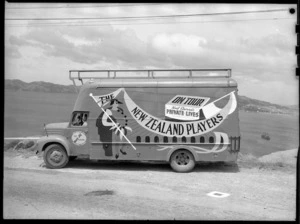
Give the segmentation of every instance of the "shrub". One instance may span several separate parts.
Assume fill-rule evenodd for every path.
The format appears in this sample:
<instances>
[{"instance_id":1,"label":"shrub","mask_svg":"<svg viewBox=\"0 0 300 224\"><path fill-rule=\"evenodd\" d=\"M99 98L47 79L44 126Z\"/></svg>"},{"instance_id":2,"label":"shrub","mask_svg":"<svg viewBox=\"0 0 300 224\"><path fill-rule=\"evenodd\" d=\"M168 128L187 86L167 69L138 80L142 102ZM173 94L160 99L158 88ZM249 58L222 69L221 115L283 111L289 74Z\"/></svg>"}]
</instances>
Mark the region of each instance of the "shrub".
<instances>
[{"instance_id":1,"label":"shrub","mask_svg":"<svg viewBox=\"0 0 300 224\"><path fill-rule=\"evenodd\" d=\"M29 141L25 143L24 144L24 148L26 149L30 148L35 145L35 142L31 140L32 141Z\"/></svg>"},{"instance_id":2,"label":"shrub","mask_svg":"<svg viewBox=\"0 0 300 224\"><path fill-rule=\"evenodd\" d=\"M256 168L266 170L277 170L288 169L293 168L293 165L287 164L279 160L280 161L262 161L258 158L252 155L253 154L239 154L238 161L238 165L245 168Z\"/></svg>"},{"instance_id":3,"label":"shrub","mask_svg":"<svg viewBox=\"0 0 300 224\"><path fill-rule=\"evenodd\" d=\"M24 147L24 143L25 142L21 141L12 149L17 150L25 148Z\"/></svg>"},{"instance_id":4,"label":"shrub","mask_svg":"<svg viewBox=\"0 0 300 224\"><path fill-rule=\"evenodd\" d=\"M14 148L20 141L21 140L11 140L13 141L8 141L4 142L4 151Z\"/></svg>"},{"instance_id":5,"label":"shrub","mask_svg":"<svg viewBox=\"0 0 300 224\"><path fill-rule=\"evenodd\" d=\"M32 140L11 140L13 141L8 141L4 143L4 149L5 151L11 149L17 150L24 149L32 149L36 148L34 146L36 145L36 141Z\"/></svg>"},{"instance_id":6,"label":"shrub","mask_svg":"<svg viewBox=\"0 0 300 224\"><path fill-rule=\"evenodd\" d=\"M261 138L269 141L270 139L270 137L268 133L264 132L261 136Z\"/></svg>"}]
</instances>

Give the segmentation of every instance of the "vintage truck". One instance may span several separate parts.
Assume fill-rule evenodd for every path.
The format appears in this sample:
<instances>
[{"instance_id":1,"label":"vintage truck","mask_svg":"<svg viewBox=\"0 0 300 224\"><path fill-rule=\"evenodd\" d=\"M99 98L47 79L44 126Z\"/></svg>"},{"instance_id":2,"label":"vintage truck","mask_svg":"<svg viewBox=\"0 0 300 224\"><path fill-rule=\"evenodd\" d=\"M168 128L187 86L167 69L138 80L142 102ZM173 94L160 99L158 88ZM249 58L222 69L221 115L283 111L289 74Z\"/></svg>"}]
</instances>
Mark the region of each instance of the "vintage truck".
<instances>
[{"instance_id":1,"label":"vintage truck","mask_svg":"<svg viewBox=\"0 0 300 224\"><path fill-rule=\"evenodd\" d=\"M44 136L38 140L38 152L42 152L45 163L48 168L62 168L79 155L83 155L95 160L156 161L166 161L177 172L190 172L198 161L216 162L221 161L235 162L240 148L240 134L237 95L238 90L236 81L231 78L231 69L176 69L168 70L69 70L69 77L76 89L78 82L82 83L69 122L46 124Z\"/></svg>"}]
</instances>

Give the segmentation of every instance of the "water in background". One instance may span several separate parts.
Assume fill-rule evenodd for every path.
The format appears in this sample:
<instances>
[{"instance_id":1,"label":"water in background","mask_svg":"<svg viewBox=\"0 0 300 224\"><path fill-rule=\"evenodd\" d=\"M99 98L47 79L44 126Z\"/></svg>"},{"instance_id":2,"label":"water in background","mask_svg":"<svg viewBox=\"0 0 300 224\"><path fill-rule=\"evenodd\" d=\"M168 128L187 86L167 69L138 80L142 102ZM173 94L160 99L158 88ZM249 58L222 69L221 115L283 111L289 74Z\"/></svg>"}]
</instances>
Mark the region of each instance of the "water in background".
<instances>
[{"instance_id":1,"label":"water in background","mask_svg":"<svg viewBox=\"0 0 300 224\"><path fill-rule=\"evenodd\" d=\"M77 94L33 92L18 91L20 92L5 91L5 120L4 137L22 137L40 135L43 129L43 123L69 122ZM273 152L297 148L299 144L299 121L297 116L271 114L240 111L240 126L242 139L241 146L241 154L250 153L256 156L262 156ZM262 133L268 132L270 137L270 141L261 138Z\"/></svg>"}]
</instances>

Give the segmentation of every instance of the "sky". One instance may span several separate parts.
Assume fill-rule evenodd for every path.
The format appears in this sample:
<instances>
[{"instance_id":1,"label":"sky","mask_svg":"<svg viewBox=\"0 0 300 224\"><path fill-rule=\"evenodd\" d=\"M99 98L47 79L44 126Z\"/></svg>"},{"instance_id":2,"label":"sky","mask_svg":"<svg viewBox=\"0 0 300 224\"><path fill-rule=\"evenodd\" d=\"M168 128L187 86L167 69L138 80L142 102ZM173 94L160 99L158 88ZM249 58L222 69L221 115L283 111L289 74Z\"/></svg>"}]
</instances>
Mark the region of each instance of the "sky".
<instances>
[{"instance_id":1,"label":"sky","mask_svg":"<svg viewBox=\"0 0 300 224\"><path fill-rule=\"evenodd\" d=\"M282 105L297 105L299 94L298 80L295 76L295 70L297 63L295 52L296 40L295 26L297 13L291 14L289 8L297 9L296 4L189 4L138 3L116 4L108 3L104 4L44 3L5 3L5 79L19 79L26 82L42 81L65 85L71 85L69 78L69 70L90 69L155 69L232 68L232 78L237 81L240 95ZM205 16L171 17L129 20L123 17L167 16L172 15L187 15L190 14L210 14ZM30 18L81 18L77 20L24 20ZM221 14L220 13L254 11L266 11L271 11L263 13ZM100 19L81 19L95 17ZM284 9L280 11L272 11L277 9ZM23 20L10 20L14 18Z\"/></svg>"}]
</instances>

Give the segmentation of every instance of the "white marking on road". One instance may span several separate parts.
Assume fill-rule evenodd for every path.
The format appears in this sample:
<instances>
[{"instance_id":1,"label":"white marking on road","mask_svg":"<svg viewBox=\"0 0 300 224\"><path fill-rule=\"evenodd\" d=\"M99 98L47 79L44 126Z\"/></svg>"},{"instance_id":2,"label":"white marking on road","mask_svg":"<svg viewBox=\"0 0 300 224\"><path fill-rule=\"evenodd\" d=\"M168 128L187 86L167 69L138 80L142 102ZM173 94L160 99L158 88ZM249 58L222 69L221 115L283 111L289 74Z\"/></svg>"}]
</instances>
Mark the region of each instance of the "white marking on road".
<instances>
[{"instance_id":1,"label":"white marking on road","mask_svg":"<svg viewBox=\"0 0 300 224\"><path fill-rule=\"evenodd\" d=\"M230 194L216 191L213 191L207 194L207 195L211 197L222 198L228 197Z\"/></svg>"}]
</instances>

